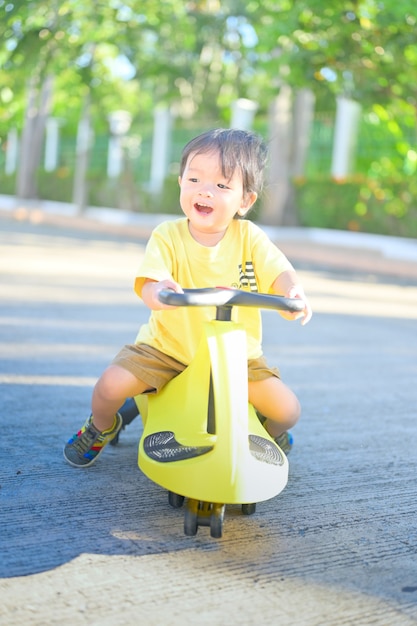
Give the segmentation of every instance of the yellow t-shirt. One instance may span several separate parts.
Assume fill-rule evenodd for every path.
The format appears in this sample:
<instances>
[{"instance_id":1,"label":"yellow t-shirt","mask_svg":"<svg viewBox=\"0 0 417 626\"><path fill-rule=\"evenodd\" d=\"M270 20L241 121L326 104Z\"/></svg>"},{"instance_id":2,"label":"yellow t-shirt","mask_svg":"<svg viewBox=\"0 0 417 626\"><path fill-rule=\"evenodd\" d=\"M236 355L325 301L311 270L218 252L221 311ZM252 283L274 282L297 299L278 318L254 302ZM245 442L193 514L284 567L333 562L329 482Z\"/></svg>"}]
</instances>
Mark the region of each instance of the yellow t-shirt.
<instances>
[{"instance_id":1,"label":"yellow t-shirt","mask_svg":"<svg viewBox=\"0 0 417 626\"><path fill-rule=\"evenodd\" d=\"M272 243L264 232L252 222L247 220L233 220L222 239L216 246L206 247L194 240L188 229L188 221L186 217L162 223L153 232L147 244L146 251L135 281L135 292L140 296L145 279L159 280L172 279L186 289L224 286L262 293L269 293L274 280L284 271L293 269L285 255ZM136 342L150 345L185 364L189 364L195 354L202 332L202 322L215 319L215 307L178 307L171 310L152 311L148 322L140 328ZM243 324L247 333L248 359L256 358L262 355L262 327L260 310L256 308L235 306L232 311L232 319Z\"/></svg>"}]
</instances>

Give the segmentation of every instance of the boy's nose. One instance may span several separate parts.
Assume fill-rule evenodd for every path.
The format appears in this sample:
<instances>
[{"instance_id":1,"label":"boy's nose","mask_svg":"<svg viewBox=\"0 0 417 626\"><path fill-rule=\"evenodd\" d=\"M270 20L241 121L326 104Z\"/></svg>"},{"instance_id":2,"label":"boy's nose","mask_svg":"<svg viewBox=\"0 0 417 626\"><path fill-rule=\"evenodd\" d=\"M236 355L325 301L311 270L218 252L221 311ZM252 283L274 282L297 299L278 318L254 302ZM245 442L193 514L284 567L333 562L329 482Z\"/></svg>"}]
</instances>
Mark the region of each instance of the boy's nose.
<instances>
[{"instance_id":1,"label":"boy's nose","mask_svg":"<svg viewBox=\"0 0 417 626\"><path fill-rule=\"evenodd\" d=\"M212 197L213 195L213 193L208 189L203 189L199 191L199 195L200 195L204 197Z\"/></svg>"}]
</instances>

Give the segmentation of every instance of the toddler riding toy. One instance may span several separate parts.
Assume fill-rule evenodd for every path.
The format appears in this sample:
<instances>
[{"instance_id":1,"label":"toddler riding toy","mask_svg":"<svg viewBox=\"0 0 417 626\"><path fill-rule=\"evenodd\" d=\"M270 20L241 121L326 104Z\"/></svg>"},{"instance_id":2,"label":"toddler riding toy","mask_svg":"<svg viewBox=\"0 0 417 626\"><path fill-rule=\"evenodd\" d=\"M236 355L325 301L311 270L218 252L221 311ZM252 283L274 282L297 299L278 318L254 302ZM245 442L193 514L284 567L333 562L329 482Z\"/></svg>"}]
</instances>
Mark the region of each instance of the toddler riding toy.
<instances>
[{"instance_id":1,"label":"toddler riding toy","mask_svg":"<svg viewBox=\"0 0 417 626\"><path fill-rule=\"evenodd\" d=\"M154 482L168 490L168 501L171 506L179 509L187 498L184 517L184 531L186 535L196 535L199 526L209 526L211 537L221 538L226 504L240 504L244 515L255 513L256 503L274 497L285 488L288 477L288 462L285 455L263 427L252 405L248 404L248 385L246 335L243 325L232 321L232 306L246 306L299 312L305 305L299 300L226 288L190 289L181 294L165 289L159 296L162 302L176 306L210 306L216 308L216 318L204 324L204 332L194 359L184 371L169 382L158 394L137 396L135 400L143 419L144 431L139 444L138 464L141 470Z\"/></svg>"}]
</instances>

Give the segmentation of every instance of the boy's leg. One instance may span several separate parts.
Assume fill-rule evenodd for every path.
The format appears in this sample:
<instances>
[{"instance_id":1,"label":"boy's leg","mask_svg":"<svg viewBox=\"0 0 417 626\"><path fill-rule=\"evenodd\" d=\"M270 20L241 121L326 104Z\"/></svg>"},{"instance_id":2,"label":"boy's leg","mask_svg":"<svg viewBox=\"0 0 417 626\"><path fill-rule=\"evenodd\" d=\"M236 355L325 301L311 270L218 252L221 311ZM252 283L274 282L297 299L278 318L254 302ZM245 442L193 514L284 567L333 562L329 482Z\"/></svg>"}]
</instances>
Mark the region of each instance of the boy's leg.
<instances>
[{"instance_id":1,"label":"boy's leg","mask_svg":"<svg viewBox=\"0 0 417 626\"><path fill-rule=\"evenodd\" d=\"M92 403L93 422L97 429L102 430L109 428L113 420L115 414L124 403L126 398L135 396L142 393L150 388L148 384L140 380L133 374L122 366L111 364L104 372L96 384L93 392Z\"/></svg>"},{"instance_id":2,"label":"boy's leg","mask_svg":"<svg viewBox=\"0 0 417 626\"><path fill-rule=\"evenodd\" d=\"M267 431L275 440L285 453L289 452L292 446L292 435L287 431L297 423L301 412L301 408L298 400L294 393L277 377L272 376L263 380L253 382L249 382L249 400L259 414L263 416L263 425Z\"/></svg>"},{"instance_id":3,"label":"boy's leg","mask_svg":"<svg viewBox=\"0 0 417 626\"><path fill-rule=\"evenodd\" d=\"M124 403L120 408L118 412L122 419L122 430L140 415L139 409L134 398L131 397L126 399ZM117 445L119 441L119 436L121 431L119 431L115 437L111 440L110 444L113 446Z\"/></svg>"},{"instance_id":4,"label":"boy's leg","mask_svg":"<svg viewBox=\"0 0 417 626\"><path fill-rule=\"evenodd\" d=\"M103 374L98 381L93 392L92 413L83 426L66 444L64 450L64 458L72 465L76 467L88 467L94 463L104 448L118 433L123 423L122 417L116 412L122 406L126 397L144 392L149 388L147 384L137 379L133 374L118 365L111 365Z\"/></svg>"}]
</instances>

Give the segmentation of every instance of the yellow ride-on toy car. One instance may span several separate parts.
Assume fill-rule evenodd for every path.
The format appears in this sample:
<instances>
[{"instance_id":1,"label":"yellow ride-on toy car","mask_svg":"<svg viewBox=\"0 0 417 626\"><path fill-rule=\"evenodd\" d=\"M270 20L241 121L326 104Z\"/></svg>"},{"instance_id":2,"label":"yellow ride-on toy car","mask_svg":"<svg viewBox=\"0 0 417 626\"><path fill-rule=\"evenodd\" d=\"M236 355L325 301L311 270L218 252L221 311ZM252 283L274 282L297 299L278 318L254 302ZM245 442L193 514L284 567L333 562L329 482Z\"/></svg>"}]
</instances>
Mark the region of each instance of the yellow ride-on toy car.
<instances>
[{"instance_id":1,"label":"yellow ride-on toy car","mask_svg":"<svg viewBox=\"0 0 417 626\"><path fill-rule=\"evenodd\" d=\"M143 419L144 431L140 441L138 460L140 469L153 481L168 490L169 505L180 508L187 498L184 519L184 531L186 535L196 535L199 526L210 526L211 537L221 537L226 504L241 504L243 514L254 514L257 502L272 498L281 492L288 482L288 462L284 453L264 429L252 405L248 404L248 387L246 333L242 325L232 321L232 306L241 306L298 311L305 305L300 300L225 288L186 290L181 294L166 289L159 295L162 302L177 306L216 306L216 318L204 324L204 330L198 350L192 362L183 372L169 382L158 394L137 396L135 400Z\"/></svg>"}]
</instances>

